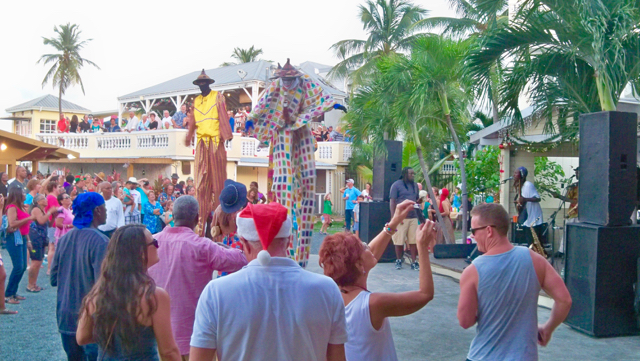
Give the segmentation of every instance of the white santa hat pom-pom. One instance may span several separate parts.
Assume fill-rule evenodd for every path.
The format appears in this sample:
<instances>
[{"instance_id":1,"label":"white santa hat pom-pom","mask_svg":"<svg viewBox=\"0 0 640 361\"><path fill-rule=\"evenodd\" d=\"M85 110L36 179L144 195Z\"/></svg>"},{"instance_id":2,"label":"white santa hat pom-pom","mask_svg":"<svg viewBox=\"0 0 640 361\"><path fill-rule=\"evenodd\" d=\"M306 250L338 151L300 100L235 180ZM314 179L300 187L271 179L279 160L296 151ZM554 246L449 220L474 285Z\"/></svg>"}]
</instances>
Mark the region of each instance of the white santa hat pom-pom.
<instances>
[{"instance_id":1,"label":"white santa hat pom-pom","mask_svg":"<svg viewBox=\"0 0 640 361\"><path fill-rule=\"evenodd\" d=\"M271 261L271 257L268 251L264 250L261 250L258 254L257 259L259 263L263 266L267 266L270 262Z\"/></svg>"}]
</instances>

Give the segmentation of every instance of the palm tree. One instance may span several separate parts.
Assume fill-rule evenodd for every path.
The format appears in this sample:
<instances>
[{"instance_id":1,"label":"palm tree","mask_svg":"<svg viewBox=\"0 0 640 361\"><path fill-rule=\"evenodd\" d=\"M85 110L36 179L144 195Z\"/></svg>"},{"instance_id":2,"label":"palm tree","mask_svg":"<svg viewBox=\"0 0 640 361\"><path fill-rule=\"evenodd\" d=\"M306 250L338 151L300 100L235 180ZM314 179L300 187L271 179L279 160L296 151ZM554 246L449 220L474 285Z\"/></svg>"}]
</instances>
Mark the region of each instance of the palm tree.
<instances>
[{"instance_id":1,"label":"palm tree","mask_svg":"<svg viewBox=\"0 0 640 361\"><path fill-rule=\"evenodd\" d=\"M415 38L413 25L427 14L426 10L405 0L368 0L365 5L360 5L359 15L364 29L369 35L366 40L350 39L339 41L330 47L341 61L334 66L328 74L330 79L346 78L350 77L354 84L361 85L366 76L370 75L375 68L377 59L393 54L410 50L412 42Z\"/></svg>"},{"instance_id":2,"label":"palm tree","mask_svg":"<svg viewBox=\"0 0 640 361\"><path fill-rule=\"evenodd\" d=\"M45 65L53 63L42 82L43 88L50 80L54 87L58 86L59 92L59 113L63 113L61 104L62 98L69 86L76 84L80 84L83 94L85 93L83 83L81 78L79 72L84 65L88 64L100 69L96 64L89 60L82 58L80 52L85 45L93 39L80 40L80 36L81 32L78 25L67 23L66 25L54 26L54 31L58 36L54 38L43 38L43 43L54 47L58 53L54 54L46 54L41 56L37 63L41 62Z\"/></svg>"},{"instance_id":3,"label":"palm tree","mask_svg":"<svg viewBox=\"0 0 640 361\"><path fill-rule=\"evenodd\" d=\"M422 30L433 30L442 29L443 34L461 38L468 37L473 39L480 47L487 35L508 24L508 1L504 0L489 1L485 0L447 0L459 17L434 17L426 18L416 22L415 27ZM499 97L498 90L503 81L504 76L500 62L487 66L485 75L489 81L486 83L486 87L475 87L476 96L481 101L480 105L487 100L491 103L493 119L494 124L500 120L499 107Z\"/></svg>"},{"instance_id":4,"label":"palm tree","mask_svg":"<svg viewBox=\"0 0 640 361\"><path fill-rule=\"evenodd\" d=\"M238 61L234 62L226 62L220 65L222 67L239 64L253 62L260 60L259 56L263 54L263 49L257 49L252 45L249 49L244 49L236 47L233 51L231 57Z\"/></svg>"},{"instance_id":5,"label":"palm tree","mask_svg":"<svg viewBox=\"0 0 640 361\"><path fill-rule=\"evenodd\" d=\"M518 107L518 99L526 90L536 113L546 118L545 129L548 133L556 134L557 138L576 139L578 114L615 110L620 94L629 83L637 91L640 78L640 15L638 1L618 0L577 0L569 2L561 0L526 0L511 25L491 34L484 45L469 56L469 64L479 82L487 82L486 67L502 59L511 59L506 75L508 81L504 83L500 91L505 114L511 117L516 125L522 129L523 123Z\"/></svg>"},{"instance_id":6,"label":"palm tree","mask_svg":"<svg viewBox=\"0 0 640 361\"><path fill-rule=\"evenodd\" d=\"M467 198L466 175L464 164L464 152L459 139L458 132L466 132L469 115L468 110L473 98L470 86L465 76L464 61L470 41L459 41L441 36L430 35L418 38L414 44L410 59L401 59L396 65L392 65L389 69L389 76L395 84L410 84L406 92L397 93L399 100L397 104L401 104L401 108L396 108L396 116L406 116L410 121L415 144L420 158L421 148L417 126L419 122L434 122L441 125L445 125L455 143L460 161L462 200ZM466 241L467 229L467 217L463 216L462 238ZM462 214L466 215L466 202L462 202ZM423 166L423 174L427 173L426 166ZM456 123L452 122L452 113L456 119Z\"/></svg>"}]
</instances>

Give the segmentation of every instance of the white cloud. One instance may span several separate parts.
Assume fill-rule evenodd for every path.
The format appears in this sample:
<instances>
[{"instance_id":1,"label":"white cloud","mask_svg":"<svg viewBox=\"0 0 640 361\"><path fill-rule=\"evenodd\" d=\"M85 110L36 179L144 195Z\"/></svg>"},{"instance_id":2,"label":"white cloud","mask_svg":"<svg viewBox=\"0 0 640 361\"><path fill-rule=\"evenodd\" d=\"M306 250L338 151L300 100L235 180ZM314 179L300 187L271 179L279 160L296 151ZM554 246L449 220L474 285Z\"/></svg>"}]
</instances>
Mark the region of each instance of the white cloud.
<instances>
[{"instance_id":1,"label":"white cloud","mask_svg":"<svg viewBox=\"0 0 640 361\"><path fill-rule=\"evenodd\" d=\"M53 48L42 45L42 37L54 37L53 26L69 22L80 25L83 39L92 38L82 53L84 57L98 64L102 70L86 67L81 72L86 94L77 86L71 87L63 98L95 111L117 108L116 97L204 68L213 68L225 61L230 61L230 55L234 47L248 48L253 45L264 50L264 59L283 62L289 57L295 65L308 60L329 65L338 62L328 48L337 41L350 38L364 39L366 35L358 17L358 5L365 3L359 0L272 1L256 0L208 1L68 1L15 1L3 4L4 17L0 24L0 47L3 51L0 69L0 115L7 108L46 94L59 95L50 84L42 88L41 83L48 68L36 63L42 54L53 52ZM431 11L431 16L452 16L444 0L415 2Z\"/></svg>"}]
</instances>

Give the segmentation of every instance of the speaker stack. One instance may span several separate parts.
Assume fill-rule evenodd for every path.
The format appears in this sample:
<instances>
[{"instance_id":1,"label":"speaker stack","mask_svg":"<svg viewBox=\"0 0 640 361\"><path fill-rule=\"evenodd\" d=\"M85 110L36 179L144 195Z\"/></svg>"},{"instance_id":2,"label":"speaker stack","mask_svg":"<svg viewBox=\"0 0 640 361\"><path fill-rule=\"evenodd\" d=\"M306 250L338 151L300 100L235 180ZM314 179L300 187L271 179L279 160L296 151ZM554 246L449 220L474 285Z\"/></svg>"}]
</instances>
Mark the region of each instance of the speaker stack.
<instances>
[{"instance_id":1,"label":"speaker stack","mask_svg":"<svg viewBox=\"0 0 640 361\"><path fill-rule=\"evenodd\" d=\"M580 168L578 213L580 222L566 224L566 248L565 281L573 300L572 308L565 322L573 328L596 337L621 336L639 334L640 328L636 320L637 315L634 309L634 283L638 282L638 260L640 256L640 226L631 225L631 217L637 201L637 177L636 172L637 150L637 114L620 112L600 112L580 116Z\"/></svg>"},{"instance_id":2,"label":"speaker stack","mask_svg":"<svg viewBox=\"0 0 640 361\"><path fill-rule=\"evenodd\" d=\"M398 141L390 141L388 140L384 142L387 149L386 157L384 154L377 154L374 159L372 195L373 202L364 203L360 203L360 237L364 242L368 243L380 233L385 225L390 219L390 211L389 196L391 185L400 178L402 167L402 142ZM379 262L392 262L396 260L394 245L390 242Z\"/></svg>"}]
</instances>

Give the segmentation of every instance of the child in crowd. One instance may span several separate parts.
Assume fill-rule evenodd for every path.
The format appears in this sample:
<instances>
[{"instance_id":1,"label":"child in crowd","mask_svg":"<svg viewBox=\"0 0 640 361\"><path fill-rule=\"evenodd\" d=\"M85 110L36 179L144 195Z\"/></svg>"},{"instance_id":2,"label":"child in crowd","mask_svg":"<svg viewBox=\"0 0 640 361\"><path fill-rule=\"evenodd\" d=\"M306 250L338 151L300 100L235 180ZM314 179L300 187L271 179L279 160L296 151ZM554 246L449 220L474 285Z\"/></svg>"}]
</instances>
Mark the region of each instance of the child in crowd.
<instances>
[{"instance_id":1,"label":"child in crowd","mask_svg":"<svg viewBox=\"0 0 640 361\"><path fill-rule=\"evenodd\" d=\"M321 234L327 235L327 230L331 223L332 208L331 193L327 193L325 197L324 196L323 211L323 223L321 228L320 233Z\"/></svg>"},{"instance_id":2,"label":"child in crowd","mask_svg":"<svg viewBox=\"0 0 640 361\"><path fill-rule=\"evenodd\" d=\"M360 216L359 218L360 212L360 203L365 201L364 200L364 196L360 194L357 198L357 202L358 202L354 207L353 211L354 215L354 220L353 231L358 239L359 239L359 230Z\"/></svg>"}]
</instances>

